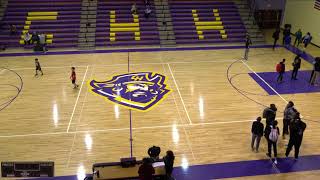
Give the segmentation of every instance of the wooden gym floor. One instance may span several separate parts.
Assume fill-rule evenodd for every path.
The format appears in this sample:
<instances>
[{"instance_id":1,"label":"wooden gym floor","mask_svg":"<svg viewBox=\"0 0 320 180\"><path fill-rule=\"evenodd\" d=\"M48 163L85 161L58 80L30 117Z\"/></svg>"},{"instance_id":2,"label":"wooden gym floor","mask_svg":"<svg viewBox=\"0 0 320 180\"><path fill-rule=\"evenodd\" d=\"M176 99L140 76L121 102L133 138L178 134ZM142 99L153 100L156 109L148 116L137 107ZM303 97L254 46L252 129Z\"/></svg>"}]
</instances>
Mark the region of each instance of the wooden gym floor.
<instances>
[{"instance_id":1,"label":"wooden gym floor","mask_svg":"<svg viewBox=\"0 0 320 180\"><path fill-rule=\"evenodd\" d=\"M161 146L163 156L166 150L173 150L176 156L175 166L180 166L260 159L265 159L266 145L265 139L262 140L259 154L251 152L250 144L251 136L250 131L252 120L261 115L264 107L239 94L231 85L227 77L227 71L229 67L229 76L240 74L232 79L233 85L242 90L256 94L248 97L267 106L271 103L275 103L279 110L277 117L282 131L282 113L287 101L291 100L295 102L297 108L306 119L307 126L301 151L301 155L320 154L320 127L317 121L320 117L319 104L320 93L285 94L269 96L247 73L253 72L273 72L277 62L283 58L287 58L287 67L291 68L291 63L295 55L283 48L279 48L274 51L270 49L251 49L248 61L238 61L230 66L235 61L241 59L244 49L224 50L152 52L67 55L50 55L38 57L44 72L44 76L34 77L34 56L10 57L0 57L0 67L6 67L14 72L4 69L0 69L0 79L1 85L0 101L2 105L15 95L17 91L14 86L21 87L21 81L15 72L22 78L23 88L18 97L6 108L0 111L1 124L0 129L0 161L55 161L57 176L78 174L80 178L86 173L91 173L92 163L118 161L120 157L130 157L129 130L129 110L109 102L102 98L89 92L88 81L93 79L106 80L113 76L128 73L128 56L130 72L157 72L166 76L168 85L172 89L172 93L165 99L151 110L147 112L132 111L133 139L133 155L139 159L147 155L146 150L153 145ZM320 171L238 178L236 179L267 179L271 176L281 179L314 179L320 175ZM74 90L69 79L71 65L76 67L79 88ZM281 139L278 146L279 156L284 157L285 145L287 141ZM302 70L309 70L313 67L308 62L302 61Z\"/></svg>"}]
</instances>

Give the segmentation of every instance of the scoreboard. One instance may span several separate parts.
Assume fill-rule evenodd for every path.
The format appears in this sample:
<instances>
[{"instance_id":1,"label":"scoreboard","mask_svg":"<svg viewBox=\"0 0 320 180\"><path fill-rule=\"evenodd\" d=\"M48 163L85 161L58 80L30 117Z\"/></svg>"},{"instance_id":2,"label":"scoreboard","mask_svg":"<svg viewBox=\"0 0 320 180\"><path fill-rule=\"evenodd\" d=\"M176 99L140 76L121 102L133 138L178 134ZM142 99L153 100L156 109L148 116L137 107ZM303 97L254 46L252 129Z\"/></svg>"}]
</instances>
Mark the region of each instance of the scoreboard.
<instances>
[{"instance_id":1,"label":"scoreboard","mask_svg":"<svg viewBox=\"0 0 320 180\"><path fill-rule=\"evenodd\" d=\"M1 162L1 167L2 177L53 177L54 175L54 162Z\"/></svg>"}]
</instances>

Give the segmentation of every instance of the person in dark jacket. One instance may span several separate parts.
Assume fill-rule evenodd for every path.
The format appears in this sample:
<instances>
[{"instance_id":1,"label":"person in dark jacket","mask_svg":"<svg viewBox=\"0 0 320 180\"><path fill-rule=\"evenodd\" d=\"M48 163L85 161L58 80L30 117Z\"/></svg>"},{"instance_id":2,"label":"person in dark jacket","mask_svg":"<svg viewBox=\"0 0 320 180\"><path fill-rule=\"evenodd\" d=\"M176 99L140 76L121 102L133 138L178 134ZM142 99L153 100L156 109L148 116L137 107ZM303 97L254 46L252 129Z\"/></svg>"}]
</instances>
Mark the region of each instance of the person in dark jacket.
<instances>
[{"instance_id":1,"label":"person in dark jacket","mask_svg":"<svg viewBox=\"0 0 320 180\"><path fill-rule=\"evenodd\" d=\"M17 33L17 29L15 25L10 25L10 35L15 35Z\"/></svg>"},{"instance_id":2,"label":"person in dark jacket","mask_svg":"<svg viewBox=\"0 0 320 180\"><path fill-rule=\"evenodd\" d=\"M290 36L286 36L285 41L285 46L288 47L291 45L291 36L289 35Z\"/></svg>"},{"instance_id":3,"label":"person in dark jacket","mask_svg":"<svg viewBox=\"0 0 320 180\"><path fill-rule=\"evenodd\" d=\"M138 172L140 180L153 180L153 174L155 174L155 170L152 165L152 164L148 158L143 158L143 163L139 168Z\"/></svg>"},{"instance_id":4,"label":"person in dark jacket","mask_svg":"<svg viewBox=\"0 0 320 180\"><path fill-rule=\"evenodd\" d=\"M247 32L246 36L245 49L244 59L247 60L248 60L249 47L252 43L251 39L249 34Z\"/></svg>"},{"instance_id":5,"label":"person in dark jacket","mask_svg":"<svg viewBox=\"0 0 320 180\"><path fill-rule=\"evenodd\" d=\"M31 38L31 42L32 44L37 43L38 44L40 40L39 41L39 36L37 32L33 32Z\"/></svg>"},{"instance_id":6,"label":"person in dark jacket","mask_svg":"<svg viewBox=\"0 0 320 180\"><path fill-rule=\"evenodd\" d=\"M290 137L288 145L285 153L286 157L288 157L293 146L294 146L295 151L295 155L294 156L296 161L298 159L299 151L302 142L304 130L306 129L306 124L301 120L300 115L301 114L297 113L296 117L292 122L291 120L290 127Z\"/></svg>"},{"instance_id":7,"label":"person in dark jacket","mask_svg":"<svg viewBox=\"0 0 320 180\"><path fill-rule=\"evenodd\" d=\"M165 164L166 174L168 180L171 179L172 179L172 175L174 162L175 157L172 151L170 150L166 152L166 156L163 157L163 160Z\"/></svg>"},{"instance_id":8,"label":"person in dark jacket","mask_svg":"<svg viewBox=\"0 0 320 180\"><path fill-rule=\"evenodd\" d=\"M313 61L314 67L314 69L310 79L310 84L313 85L314 85L317 79L320 75L320 57L316 57L314 63Z\"/></svg>"},{"instance_id":9,"label":"person in dark jacket","mask_svg":"<svg viewBox=\"0 0 320 180\"><path fill-rule=\"evenodd\" d=\"M291 32L291 28L290 27L286 27L283 31L283 40L282 44L285 44L285 40L289 35L290 37Z\"/></svg>"},{"instance_id":10,"label":"person in dark jacket","mask_svg":"<svg viewBox=\"0 0 320 180\"><path fill-rule=\"evenodd\" d=\"M277 126L278 122L275 120L272 125L268 126L266 126L265 133L265 137L268 143L268 153L266 153L267 156L271 158L272 157L271 150L273 146L274 156L274 163L277 164L277 139L276 141L272 141L272 139L270 139L270 135L272 132L272 131L276 130L277 136L280 134L279 128Z\"/></svg>"},{"instance_id":11,"label":"person in dark jacket","mask_svg":"<svg viewBox=\"0 0 320 180\"><path fill-rule=\"evenodd\" d=\"M262 135L263 137L264 126L261 122L261 117L259 117L256 119L257 120L253 122L251 130L252 134L252 137L251 146L253 152L255 150L257 153L259 149L259 146L260 142ZM256 147L254 147L254 144L256 140Z\"/></svg>"},{"instance_id":12,"label":"person in dark jacket","mask_svg":"<svg viewBox=\"0 0 320 180\"><path fill-rule=\"evenodd\" d=\"M290 100L285 108L284 112L283 125L283 131L282 135L284 140L285 138L286 133L288 136L289 132L289 125L292 120L294 120L295 117L297 113L297 111L294 107L294 103L291 101Z\"/></svg>"},{"instance_id":13,"label":"person in dark jacket","mask_svg":"<svg viewBox=\"0 0 320 180\"><path fill-rule=\"evenodd\" d=\"M149 148L148 151L148 155L155 161L159 159L160 151L161 153L161 148L157 146L153 146Z\"/></svg>"},{"instance_id":14,"label":"person in dark jacket","mask_svg":"<svg viewBox=\"0 0 320 180\"><path fill-rule=\"evenodd\" d=\"M292 64L293 68L293 69L291 77L292 80L297 80L298 69L299 70L301 66L301 60L300 55L297 55L294 60Z\"/></svg>"},{"instance_id":15,"label":"person in dark jacket","mask_svg":"<svg viewBox=\"0 0 320 180\"><path fill-rule=\"evenodd\" d=\"M271 124L275 121L277 108L275 104L270 104L270 107L265 108L263 112L263 118L267 119L266 120L266 128L271 125L273 125Z\"/></svg>"},{"instance_id":16,"label":"person in dark jacket","mask_svg":"<svg viewBox=\"0 0 320 180\"><path fill-rule=\"evenodd\" d=\"M279 38L280 30L278 27L274 33L273 33L272 37L274 40L273 49L274 51L277 42Z\"/></svg>"}]
</instances>

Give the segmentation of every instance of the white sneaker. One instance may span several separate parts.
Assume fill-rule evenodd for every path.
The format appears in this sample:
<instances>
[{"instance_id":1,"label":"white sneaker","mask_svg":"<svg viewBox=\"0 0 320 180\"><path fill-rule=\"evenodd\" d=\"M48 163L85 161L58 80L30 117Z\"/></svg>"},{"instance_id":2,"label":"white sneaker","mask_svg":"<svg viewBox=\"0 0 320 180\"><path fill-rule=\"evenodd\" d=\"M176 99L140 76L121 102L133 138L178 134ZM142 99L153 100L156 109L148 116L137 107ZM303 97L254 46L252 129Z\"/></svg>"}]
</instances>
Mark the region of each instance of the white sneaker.
<instances>
[{"instance_id":1,"label":"white sneaker","mask_svg":"<svg viewBox=\"0 0 320 180\"><path fill-rule=\"evenodd\" d=\"M274 164L277 164L278 163L276 157L274 160Z\"/></svg>"}]
</instances>

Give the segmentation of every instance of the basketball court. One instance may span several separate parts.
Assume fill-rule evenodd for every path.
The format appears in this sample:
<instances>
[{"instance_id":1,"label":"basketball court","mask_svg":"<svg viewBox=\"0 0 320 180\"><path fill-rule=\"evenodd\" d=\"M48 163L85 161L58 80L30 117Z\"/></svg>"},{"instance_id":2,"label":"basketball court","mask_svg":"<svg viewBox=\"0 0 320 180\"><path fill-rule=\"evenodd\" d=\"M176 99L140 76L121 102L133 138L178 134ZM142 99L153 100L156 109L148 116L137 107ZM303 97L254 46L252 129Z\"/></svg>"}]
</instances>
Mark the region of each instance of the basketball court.
<instances>
[{"instance_id":1,"label":"basketball court","mask_svg":"<svg viewBox=\"0 0 320 180\"><path fill-rule=\"evenodd\" d=\"M262 114L263 109L272 102L278 107L277 118L281 132L283 111L288 101L292 100L307 124L300 155L320 155L319 107L320 87L316 87L312 90L299 85L309 78L308 72L313 66L304 60L297 82L292 82L289 77L292 73L288 71L282 84L274 83L271 77L275 76L275 66L282 58L286 59L287 70L291 70L291 63L296 55L284 48L278 48L274 51L270 48L251 48L248 62L242 59L244 49L199 50L184 51L126 52L112 53L43 55L38 57L45 75L35 77L34 56L23 56L1 57L0 62L0 76L1 87L0 136L0 160L5 161L55 161L55 176L76 175L81 179L87 173L91 173L92 163L119 161L119 157L129 157L131 154L139 159L147 156L147 149L154 144L161 147L161 157L170 149L176 154L175 166L186 167L196 165L266 159L266 142L263 137L259 154L252 152L250 146L252 121ZM113 77L125 74L138 72L157 73L165 78L164 84L168 92L161 100L146 111L136 110L131 106L131 110L92 91L91 81L109 81ZM320 174L320 170L295 173L272 175L283 179L316 179ZM72 66L76 67L78 89L74 89L69 78ZM284 157L287 140L281 139L278 144L279 157ZM270 175L236 178L239 179L269 179ZM132 153L130 146L130 133L132 137ZM297 87L301 89L298 93L294 91Z\"/></svg>"}]
</instances>

